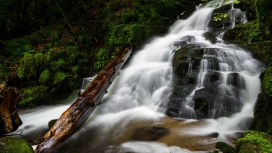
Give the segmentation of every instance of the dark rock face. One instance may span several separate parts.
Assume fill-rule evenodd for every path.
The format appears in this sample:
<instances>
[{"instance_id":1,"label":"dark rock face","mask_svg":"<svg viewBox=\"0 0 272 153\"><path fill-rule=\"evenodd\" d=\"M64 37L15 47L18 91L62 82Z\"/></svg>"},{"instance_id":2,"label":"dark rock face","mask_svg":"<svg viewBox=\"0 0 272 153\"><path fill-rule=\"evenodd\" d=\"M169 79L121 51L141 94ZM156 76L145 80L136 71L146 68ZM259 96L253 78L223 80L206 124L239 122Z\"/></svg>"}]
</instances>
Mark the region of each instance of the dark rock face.
<instances>
[{"instance_id":1,"label":"dark rock face","mask_svg":"<svg viewBox=\"0 0 272 153\"><path fill-rule=\"evenodd\" d=\"M232 113L237 112L241 109L242 105L238 100L238 96L237 93L234 97L233 93L227 93L231 91L225 91L221 89L220 88L221 83L220 82L216 82L209 85L201 89L195 91L194 102L195 103L194 108L196 111L198 117L201 118L217 118L223 116L230 116ZM239 93L238 92L238 90L234 88L231 92ZM221 95L223 94L219 92L228 92Z\"/></svg>"},{"instance_id":2,"label":"dark rock face","mask_svg":"<svg viewBox=\"0 0 272 153\"><path fill-rule=\"evenodd\" d=\"M222 64L220 65L220 54L225 54L224 49L214 48L203 48L194 44L178 43L183 47L176 51L173 61L174 81L174 92L170 100L166 114L174 117L191 118L195 118L199 119L206 118L217 118L223 116L229 116L234 113L240 111L242 105L239 99L239 90L245 88L245 83L242 77L237 72L230 72L226 74L222 74L219 69L222 69Z\"/></svg>"}]
</instances>

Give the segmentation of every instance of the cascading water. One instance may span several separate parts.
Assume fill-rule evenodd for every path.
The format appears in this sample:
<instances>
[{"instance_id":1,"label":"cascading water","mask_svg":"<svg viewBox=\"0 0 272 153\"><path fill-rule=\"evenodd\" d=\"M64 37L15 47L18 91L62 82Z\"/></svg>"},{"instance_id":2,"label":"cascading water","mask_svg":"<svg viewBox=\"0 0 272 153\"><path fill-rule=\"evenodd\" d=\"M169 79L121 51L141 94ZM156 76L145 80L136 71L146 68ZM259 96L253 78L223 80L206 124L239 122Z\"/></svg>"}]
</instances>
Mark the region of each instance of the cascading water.
<instances>
[{"instance_id":1,"label":"cascading water","mask_svg":"<svg viewBox=\"0 0 272 153\"><path fill-rule=\"evenodd\" d=\"M179 152L181 153L192 152L186 149L197 150L208 150L214 148L205 148L200 146L208 146L218 141L225 141L229 144L229 137L236 138L236 134L247 129L250 121L253 117L253 109L257 96L260 91L260 82L259 77L261 65L246 51L233 45L228 45L221 43L212 44L203 37L203 33L208 30L208 25L213 9L209 7L205 7L196 11L191 17L186 20L179 20L171 27L169 32L166 36L154 39L135 54L127 67L123 70L113 83L108 92L102 100L102 104L94 112L84 126L75 133L73 137L62 146L55 152L104 152L108 153L119 152L133 152L158 153ZM184 94L182 99L178 105L183 104L184 108L178 108L178 112L175 120L165 115L165 113L170 106L168 104L173 95L173 72L172 68L173 52L188 45L195 46L202 48L201 55L200 66L196 68L192 63L197 60L194 57L188 56L188 67L184 75L186 79L195 71L199 72L197 76L197 81L193 83L193 87L189 90L188 94ZM200 120L192 120L189 118L198 119L198 114L194 111L196 97L206 88L209 81L208 77L211 71L218 76L215 97L211 100L213 103L210 107L208 114L210 119ZM21 115L24 125L18 130L26 132L38 129L32 128L38 120L43 122L43 127L50 120L58 117L68 106L66 105L59 108L49 109L43 112L25 113ZM143 138L134 137L135 133L148 133L145 130L138 132L137 128L158 126L163 128L165 132L160 139L151 139L154 141L147 141ZM54 109L60 114L46 118ZM228 102L230 107L225 108L225 102ZM39 114L43 115L36 118L31 117ZM189 52L195 52L198 50L193 48ZM187 110L189 114L180 110ZM215 136L209 137L210 134L215 134ZM208 136L205 140L202 136Z\"/></svg>"}]
</instances>

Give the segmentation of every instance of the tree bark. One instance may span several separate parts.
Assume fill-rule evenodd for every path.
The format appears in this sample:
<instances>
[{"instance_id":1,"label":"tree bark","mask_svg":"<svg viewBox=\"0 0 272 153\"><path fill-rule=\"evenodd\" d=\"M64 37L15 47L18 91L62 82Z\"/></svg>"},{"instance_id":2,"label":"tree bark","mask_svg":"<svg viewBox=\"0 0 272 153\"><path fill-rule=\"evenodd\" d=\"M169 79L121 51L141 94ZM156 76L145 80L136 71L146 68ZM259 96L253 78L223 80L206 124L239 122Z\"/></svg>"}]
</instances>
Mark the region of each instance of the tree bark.
<instances>
[{"instance_id":1,"label":"tree bark","mask_svg":"<svg viewBox=\"0 0 272 153\"><path fill-rule=\"evenodd\" d=\"M17 104L18 106L19 96L19 90L13 87L7 87L3 84L0 84L0 129L0 136L4 134L12 132L18 129L18 128L22 123L21 119L19 118Z\"/></svg>"},{"instance_id":2,"label":"tree bark","mask_svg":"<svg viewBox=\"0 0 272 153\"><path fill-rule=\"evenodd\" d=\"M96 106L100 104L102 98L111 84L118 74L120 69L124 63L129 57L132 50L132 46L126 46L120 53L120 54L115 57L97 76L91 83L77 99L65 112L63 112L61 116L47 133L43 136L43 142L36 147L35 153L48 153L52 152L60 145L72 135L76 130L82 126L96 107Z\"/></svg>"}]
</instances>

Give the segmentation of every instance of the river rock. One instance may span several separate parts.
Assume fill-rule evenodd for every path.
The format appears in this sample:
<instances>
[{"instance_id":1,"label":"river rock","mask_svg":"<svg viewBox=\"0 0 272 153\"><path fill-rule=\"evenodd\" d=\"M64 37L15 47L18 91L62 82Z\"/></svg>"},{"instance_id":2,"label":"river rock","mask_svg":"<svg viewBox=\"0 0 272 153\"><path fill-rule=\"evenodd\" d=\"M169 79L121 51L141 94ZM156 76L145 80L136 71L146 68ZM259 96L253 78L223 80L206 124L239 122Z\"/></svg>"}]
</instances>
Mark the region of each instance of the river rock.
<instances>
[{"instance_id":1,"label":"river rock","mask_svg":"<svg viewBox=\"0 0 272 153\"><path fill-rule=\"evenodd\" d=\"M235 148L234 148L228 144L224 142L217 142L216 144L216 148L217 148L224 153L236 153L236 152Z\"/></svg>"},{"instance_id":2,"label":"river rock","mask_svg":"<svg viewBox=\"0 0 272 153\"><path fill-rule=\"evenodd\" d=\"M143 141L155 141L166 135L170 132L167 128L161 127L140 127L142 128L138 128L134 130L134 134L131 137L132 140Z\"/></svg>"}]
</instances>

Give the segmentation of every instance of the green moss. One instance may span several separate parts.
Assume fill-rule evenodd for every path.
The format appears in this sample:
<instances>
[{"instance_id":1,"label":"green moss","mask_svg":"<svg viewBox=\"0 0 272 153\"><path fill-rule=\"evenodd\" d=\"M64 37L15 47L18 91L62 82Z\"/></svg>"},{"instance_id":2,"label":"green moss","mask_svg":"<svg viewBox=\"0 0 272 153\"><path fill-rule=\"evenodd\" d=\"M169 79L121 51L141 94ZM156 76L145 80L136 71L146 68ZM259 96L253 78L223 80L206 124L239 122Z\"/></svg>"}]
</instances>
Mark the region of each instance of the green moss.
<instances>
[{"instance_id":1,"label":"green moss","mask_svg":"<svg viewBox=\"0 0 272 153\"><path fill-rule=\"evenodd\" d=\"M65 82L69 75L67 73L61 72L57 72L55 75L53 83L53 85L58 85L62 83L63 82Z\"/></svg>"},{"instance_id":2,"label":"green moss","mask_svg":"<svg viewBox=\"0 0 272 153\"><path fill-rule=\"evenodd\" d=\"M264 78L262 84L262 88L265 94L271 97L272 97L272 67L269 67L266 71L264 75Z\"/></svg>"},{"instance_id":3,"label":"green moss","mask_svg":"<svg viewBox=\"0 0 272 153\"><path fill-rule=\"evenodd\" d=\"M6 45L4 46L3 53L8 56L10 56L13 58L11 59L17 60L23 55L21 54L25 52L29 52L33 51L33 47L31 43L30 42L30 38L28 37L24 37L22 38L16 39L8 41Z\"/></svg>"},{"instance_id":4,"label":"green moss","mask_svg":"<svg viewBox=\"0 0 272 153\"><path fill-rule=\"evenodd\" d=\"M79 89L83 78L79 75L77 74L76 74L71 78L71 82L70 80L68 86L70 87L68 88L72 90L75 89Z\"/></svg>"},{"instance_id":5,"label":"green moss","mask_svg":"<svg viewBox=\"0 0 272 153\"><path fill-rule=\"evenodd\" d=\"M270 136L267 134L262 132L252 131L251 132L250 130L246 132L243 138L238 139L237 143L237 147L238 149L242 147L241 146L245 143L249 143L257 145L260 150L265 153L272 152L272 149L271 136Z\"/></svg>"},{"instance_id":6,"label":"green moss","mask_svg":"<svg viewBox=\"0 0 272 153\"><path fill-rule=\"evenodd\" d=\"M34 153L34 152L30 144L23 139L14 137L2 137L4 138L0 138L0 152L3 153Z\"/></svg>"},{"instance_id":7,"label":"green moss","mask_svg":"<svg viewBox=\"0 0 272 153\"><path fill-rule=\"evenodd\" d=\"M48 67L48 62L45 56L41 53L36 53L36 54L25 52L23 57L20 62L20 66L18 67L17 72L16 70L18 77L22 79L27 78L28 80L37 78L42 70L47 67Z\"/></svg>"},{"instance_id":8,"label":"green moss","mask_svg":"<svg viewBox=\"0 0 272 153\"><path fill-rule=\"evenodd\" d=\"M225 40L230 42L235 43L248 44L256 42L260 42L268 39L268 35L266 34L266 30L268 29L260 29L257 23L257 20L253 20L245 24L240 24L236 26L232 29L227 31L226 33L227 33L224 37Z\"/></svg>"},{"instance_id":9,"label":"green moss","mask_svg":"<svg viewBox=\"0 0 272 153\"><path fill-rule=\"evenodd\" d=\"M43 84L44 85L50 85L51 83L53 74L52 74L50 70L47 69L43 71L42 72L40 75L39 79L39 83Z\"/></svg>"},{"instance_id":10,"label":"green moss","mask_svg":"<svg viewBox=\"0 0 272 153\"><path fill-rule=\"evenodd\" d=\"M51 89L50 94L53 94L65 92L69 91L68 84L69 83L68 78L72 77L68 74L63 72L56 72L54 77L53 84L53 88Z\"/></svg>"}]
</instances>

